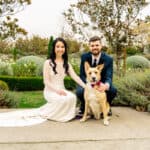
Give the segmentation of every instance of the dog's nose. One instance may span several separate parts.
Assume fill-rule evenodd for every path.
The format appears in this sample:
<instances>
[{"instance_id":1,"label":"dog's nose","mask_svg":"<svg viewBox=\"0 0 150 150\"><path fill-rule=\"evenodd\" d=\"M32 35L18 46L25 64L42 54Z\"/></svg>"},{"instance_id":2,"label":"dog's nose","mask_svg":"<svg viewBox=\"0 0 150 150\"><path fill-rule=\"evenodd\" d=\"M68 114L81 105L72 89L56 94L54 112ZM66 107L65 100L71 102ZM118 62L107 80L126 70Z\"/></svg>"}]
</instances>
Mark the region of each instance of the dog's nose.
<instances>
[{"instance_id":1,"label":"dog's nose","mask_svg":"<svg viewBox=\"0 0 150 150\"><path fill-rule=\"evenodd\" d=\"M96 80L96 78L94 77L92 77L92 81L95 82Z\"/></svg>"}]
</instances>

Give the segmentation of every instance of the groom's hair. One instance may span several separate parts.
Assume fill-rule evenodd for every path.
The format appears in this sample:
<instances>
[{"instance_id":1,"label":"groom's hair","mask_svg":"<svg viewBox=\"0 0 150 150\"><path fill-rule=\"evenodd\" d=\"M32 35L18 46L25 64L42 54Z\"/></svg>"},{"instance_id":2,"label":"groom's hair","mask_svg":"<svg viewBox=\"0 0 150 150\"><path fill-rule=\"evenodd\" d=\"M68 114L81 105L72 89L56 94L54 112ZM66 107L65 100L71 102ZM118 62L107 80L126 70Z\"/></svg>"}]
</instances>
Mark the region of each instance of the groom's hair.
<instances>
[{"instance_id":1,"label":"groom's hair","mask_svg":"<svg viewBox=\"0 0 150 150\"><path fill-rule=\"evenodd\" d=\"M89 39L89 44L91 42L100 41L101 44L101 38L98 36L94 36Z\"/></svg>"}]
</instances>

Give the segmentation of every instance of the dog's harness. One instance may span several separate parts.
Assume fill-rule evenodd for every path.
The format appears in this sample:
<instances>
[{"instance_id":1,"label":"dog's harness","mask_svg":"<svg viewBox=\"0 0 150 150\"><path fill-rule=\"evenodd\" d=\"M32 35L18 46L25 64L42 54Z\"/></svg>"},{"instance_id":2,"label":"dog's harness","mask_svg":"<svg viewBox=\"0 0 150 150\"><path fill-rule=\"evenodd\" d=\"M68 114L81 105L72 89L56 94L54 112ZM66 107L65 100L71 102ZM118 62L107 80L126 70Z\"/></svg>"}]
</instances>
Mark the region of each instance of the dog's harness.
<instances>
[{"instance_id":1,"label":"dog's harness","mask_svg":"<svg viewBox=\"0 0 150 150\"><path fill-rule=\"evenodd\" d=\"M98 82L91 84L92 88L96 85L99 86L101 85L101 81L98 81Z\"/></svg>"}]
</instances>

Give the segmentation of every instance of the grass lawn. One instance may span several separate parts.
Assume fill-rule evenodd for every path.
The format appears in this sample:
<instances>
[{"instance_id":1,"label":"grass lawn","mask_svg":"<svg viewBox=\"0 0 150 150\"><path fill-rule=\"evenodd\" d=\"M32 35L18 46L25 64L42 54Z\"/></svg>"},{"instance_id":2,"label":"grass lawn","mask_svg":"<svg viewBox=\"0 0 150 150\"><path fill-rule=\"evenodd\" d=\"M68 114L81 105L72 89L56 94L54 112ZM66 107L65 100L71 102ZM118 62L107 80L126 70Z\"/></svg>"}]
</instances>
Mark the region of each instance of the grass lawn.
<instances>
[{"instance_id":1,"label":"grass lawn","mask_svg":"<svg viewBox=\"0 0 150 150\"><path fill-rule=\"evenodd\" d=\"M43 96L43 91L29 91L19 92L13 91L15 92L11 92L19 102L18 108L36 108L40 106L41 106L46 103L46 102Z\"/></svg>"},{"instance_id":2,"label":"grass lawn","mask_svg":"<svg viewBox=\"0 0 150 150\"><path fill-rule=\"evenodd\" d=\"M10 92L14 97L16 101L17 99L18 103L17 108L37 108L41 106L46 103L46 102L43 95L43 91L20 91L22 92L14 91L12 92L11 90ZM77 101L77 105L79 105L79 101ZM72 92L74 92L73 90Z\"/></svg>"}]
</instances>

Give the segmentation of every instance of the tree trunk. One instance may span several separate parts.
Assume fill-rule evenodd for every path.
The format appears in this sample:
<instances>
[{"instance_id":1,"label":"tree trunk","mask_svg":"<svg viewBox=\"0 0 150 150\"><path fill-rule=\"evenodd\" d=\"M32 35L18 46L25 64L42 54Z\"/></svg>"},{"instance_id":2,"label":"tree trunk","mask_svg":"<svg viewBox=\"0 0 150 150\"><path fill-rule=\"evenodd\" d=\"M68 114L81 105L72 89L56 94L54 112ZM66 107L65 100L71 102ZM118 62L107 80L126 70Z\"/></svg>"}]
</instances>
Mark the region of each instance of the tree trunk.
<instances>
[{"instance_id":1,"label":"tree trunk","mask_svg":"<svg viewBox=\"0 0 150 150\"><path fill-rule=\"evenodd\" d=\"M125 77L126 71L126 56L127 58L126 53L126 48L124 48L123 51L124 55L123 53L123 74Z\"/></svg>"}]
</instances>

